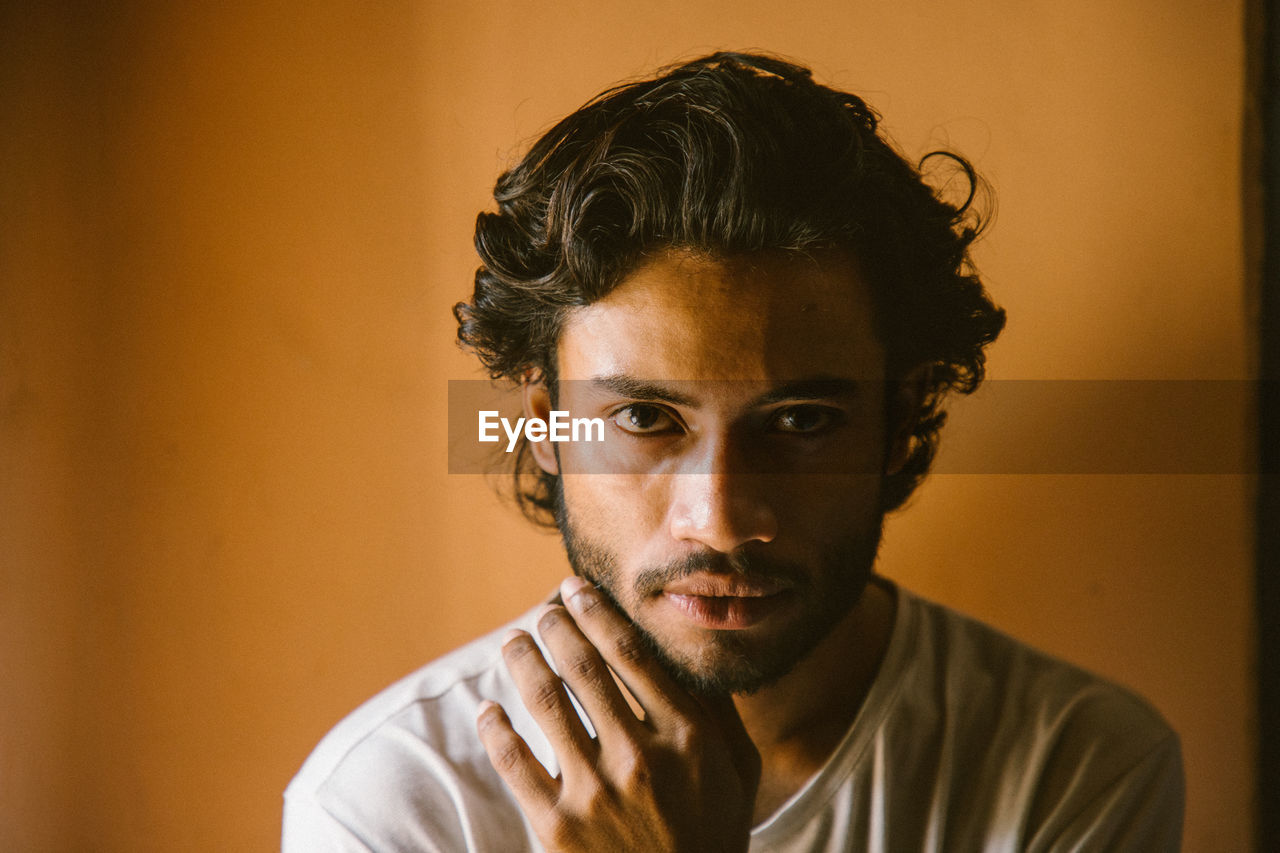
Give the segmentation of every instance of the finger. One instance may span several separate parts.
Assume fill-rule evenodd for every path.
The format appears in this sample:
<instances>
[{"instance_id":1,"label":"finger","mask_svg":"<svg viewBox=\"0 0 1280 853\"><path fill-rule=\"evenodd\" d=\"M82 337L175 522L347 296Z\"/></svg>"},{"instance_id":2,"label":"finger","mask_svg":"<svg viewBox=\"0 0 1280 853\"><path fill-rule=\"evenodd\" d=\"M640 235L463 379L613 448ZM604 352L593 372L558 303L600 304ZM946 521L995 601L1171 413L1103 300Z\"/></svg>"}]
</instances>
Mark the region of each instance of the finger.
<instances>
[{"instance_id":1,"label":"finger","mask_svg":"<svg viewBox=\"0 0 1280 853\"><path fill-rule=\"evenodd\" d=\"M640 728L640 721L628 704L601 654L586 637L563 607L549 604L539 616L538 630L557 665L561 677L576 697L594 726L601 742L607 744L615 733L628 733Z\"/></svg>"},{"instance_id":2,"label":"finger","mask_svg":"<svg viewBox=\"0 0 1280 853\"><path fill-rule=\"evenodd\" d=\"M562 596L578 627L616 673L644 710L647 718L657 726L679 716L687 716L695 705L685 690L676 684L646 646L637 630L599 590L577 577L567 579L562 585Z\"/></svg>"},{"instance_id":3,"label":"finger","mask_svg":"<svg viewBox=\"0 0 1280 853\"><path fill-rule=\"evenodd\" d=\"M549 666L532 638L525 631L511 631L501 649L505 664L514 681L522 701L539 727L547 737L562 767L568 775L591 763L597 749L569 698L563 682Z\"/></svg>"},{"instance_id":4,"label":"finger","mask_svg":"<svg viewBox=\"0 0 1280 853\"><path fill-rule=\"evenodd\" d=\"M559 786L533 754L524 740L514 729L504 709L496 703L486 700L480 707L476 722L478 734L492 766L511 791L524 813L532 820L552 809L556 803Z\"/></svg>"}]
</instances>

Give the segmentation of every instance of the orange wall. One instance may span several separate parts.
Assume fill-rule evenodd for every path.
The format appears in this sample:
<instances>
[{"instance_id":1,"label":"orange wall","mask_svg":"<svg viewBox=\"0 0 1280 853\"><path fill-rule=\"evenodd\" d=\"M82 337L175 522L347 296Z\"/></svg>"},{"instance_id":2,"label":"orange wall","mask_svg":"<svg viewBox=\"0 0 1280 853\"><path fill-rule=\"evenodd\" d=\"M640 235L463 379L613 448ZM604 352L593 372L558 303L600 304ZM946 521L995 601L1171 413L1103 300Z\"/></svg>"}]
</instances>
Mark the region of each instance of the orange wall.
<instances>
[{"instance_id":1,"label":"orange wall","mask_svg":"<svg viewBox=\"0 0 1280 853\"><path fill-rule=\"evenodd\" d=\"M469 292L471 224L498 172L531 136L608 83L717 46L764 47L813 63L820 77L868 95L909 154L946 142L969 154L995 185L1001 214L977 258L1011 323L990 359L996 378L1243 378L1251 367L1239 220L1243 8L1230 2L798 2L375 4L352 2L242 4L129 3L124 11L89 11L86 4L6 4L0 14L0 672L0 848L33 851L268 850L277 844L281 790L316 740L358 702L399 675L528 607L565 569L555 538L532 532L476 478L446 475L446 379L477 375L454 345L449 305ZM1183 733L1188 773L1188 851L1246 850L1252 791L1251 483L1239 476L945 476L936 477L889 529L883 570L893 578L1145 692ZM981 414L964 413L953 430L980 436ZM1226 413L1220 428L1248 438L1243 416Z\"/></svg>"}]
</instances>

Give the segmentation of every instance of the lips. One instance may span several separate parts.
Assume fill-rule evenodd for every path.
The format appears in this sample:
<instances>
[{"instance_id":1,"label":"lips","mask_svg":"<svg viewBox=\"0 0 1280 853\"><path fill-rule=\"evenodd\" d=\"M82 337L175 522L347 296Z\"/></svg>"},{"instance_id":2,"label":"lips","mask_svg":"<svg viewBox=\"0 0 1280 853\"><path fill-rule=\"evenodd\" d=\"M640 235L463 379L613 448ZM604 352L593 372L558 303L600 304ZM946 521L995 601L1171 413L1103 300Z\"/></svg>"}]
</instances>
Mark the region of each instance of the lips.
<instances>
[{"instance_id":1,"label":"lips","mask_svg":"<svg viewBox=\"0 0 1280 853\"><path fill-rule=\"evenodd\" d=\"M741 630L762 622L790 600L789 585L782 581L722 575L699 574L686 577L667 585L662 592L662 598L698 627L720 630Z\"/></svg>"},{"instance_id":2,"label":"lips","mask_svg":"<svg viewBox=\"0 0 1280 853\"><path fill-rule=\"evenodd\" d=\"M663 589L664 594L673 595L719 598L762 598L778 594L789 588L789 584L777 580L765 578L760 579L726 575L694 574L668 584Z\"/></svg>"}]
</instances>

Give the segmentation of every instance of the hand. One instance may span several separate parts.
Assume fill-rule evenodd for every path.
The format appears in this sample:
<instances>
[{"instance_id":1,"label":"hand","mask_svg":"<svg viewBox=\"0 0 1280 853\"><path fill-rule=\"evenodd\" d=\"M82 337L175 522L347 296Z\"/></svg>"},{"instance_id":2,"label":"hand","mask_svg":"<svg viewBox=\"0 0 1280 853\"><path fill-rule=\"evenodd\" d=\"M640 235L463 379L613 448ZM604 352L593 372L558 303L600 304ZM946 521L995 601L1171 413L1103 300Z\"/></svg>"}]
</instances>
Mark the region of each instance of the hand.
<instances>
[{"instance_id":1,"label":"hand","mask_svg":"<svg viewBox=\"0 0 1280 853\"><path fill-rule=\"evenodd\" d=\"M527 632L513 632L503 647L504 660L530 713L549 740L561 764L561 776L552 778L511 725L506 713L495 703L484 703L477 719L478 732L494 768L513 793L543 845L550 851L666 851L720 853L747 850L753 805L760 774L760 759L729 697L717 700L698 698L679 687L644 648L634 627L593 586L573 577L562 584L562 596L568 608L549 604L539 619L538 630L564 678L556 676ZM611 667L645 712L643 721L632 711L610 673ZM598 735L592 739L566 694L566 684L580 702Z\"/></svg>"}]
</instances>

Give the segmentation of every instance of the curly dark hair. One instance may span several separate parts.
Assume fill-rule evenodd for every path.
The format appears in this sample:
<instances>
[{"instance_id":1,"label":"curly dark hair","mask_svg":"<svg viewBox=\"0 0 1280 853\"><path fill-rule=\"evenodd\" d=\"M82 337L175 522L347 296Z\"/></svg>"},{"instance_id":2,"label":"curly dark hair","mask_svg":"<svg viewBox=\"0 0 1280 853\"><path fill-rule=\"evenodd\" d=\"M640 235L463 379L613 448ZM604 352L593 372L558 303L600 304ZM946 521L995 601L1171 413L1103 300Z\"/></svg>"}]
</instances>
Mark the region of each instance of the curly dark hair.
<instances>
[{"instance_id":1,"label":"curly dark hair","mask_svg":"<svg viewBox=\"0 0 1280 853\"><path fill-rule=\"evenodd\" d=\"M610 88L546 132L519 163L499 177L493 194L499 211L478 215L474 241L480 257L472 299L455 305L459 342L475 351L493 378L519 382L535 373L555 388L558 334L569 311L604 298L649 252L669 246L722 254L840 248L851 252L869 285L891 381L921 366L929 367L906 465L885 480L880 507L885 513L902 505L927 472L935 455L945 393L974 391L984 375L984 349L1002 330L1005 313L991 302L969 259L968 248L984 223L972 204L980 183L967 160L937 151L912 166L877 129L879 117L860 97L817 84L808 69L772 56L719 52L666 70L657 77ZM553 527L558 477L538 469L523 438L515 456L515 495L526 516ZM946 202L921 178L920 165L941 153L968 178L968 195L960 205Z\"/></svg>"}]
</instances>

